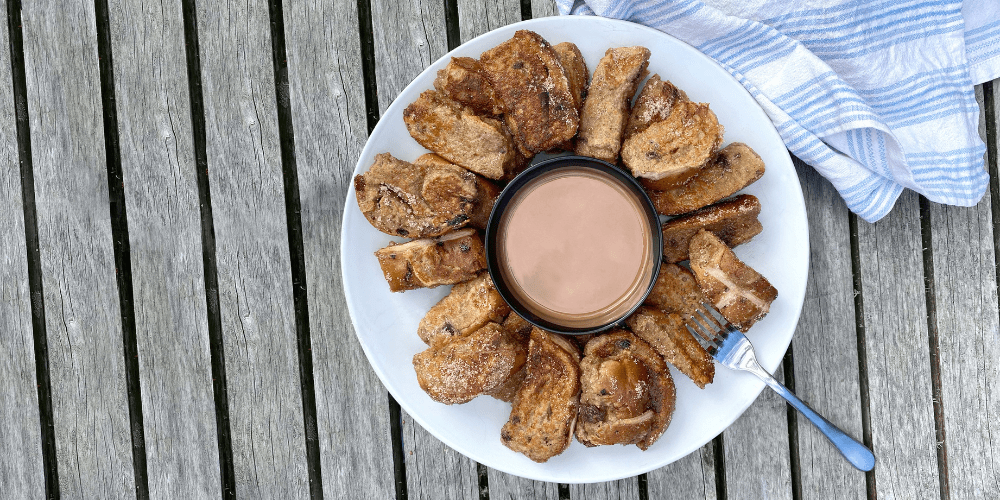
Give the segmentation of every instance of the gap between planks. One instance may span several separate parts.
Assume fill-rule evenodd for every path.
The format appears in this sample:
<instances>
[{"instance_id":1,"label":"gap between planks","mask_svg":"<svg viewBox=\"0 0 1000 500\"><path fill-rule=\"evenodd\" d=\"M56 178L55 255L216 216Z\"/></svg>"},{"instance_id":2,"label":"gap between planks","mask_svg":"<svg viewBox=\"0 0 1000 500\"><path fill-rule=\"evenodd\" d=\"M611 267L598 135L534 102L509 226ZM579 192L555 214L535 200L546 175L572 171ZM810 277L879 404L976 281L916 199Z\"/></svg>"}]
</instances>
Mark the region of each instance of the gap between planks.
<instances>
[{"instance_id":1,"label":"gap between planks","mask_svg":"<svg viewBox=\"0 0 1000 500\"><path fill-rule=\"evenodd\" d=\"M191 101L192 129L200 212L202 255L204 275L212 376L220 467L221 492L224 499L231 500L236 498L236 485L225 362L223 331L220 306L214 223L209 182L206 137L206 125L202 87L200 53L195 0L182 0L189 96Z\"/></svg>"},{"instance_id":2,"label":"gap between planks","mask_svg":"<svg viewBox=\"0 0 1000 500\"><path fill-rule=\"evenodd\" d=\"M20 0L8 0L6 4L9 40L17 142L20 168L29 289L40 429L44 474L45 494L47 498L59 498L61 494L58 476L58 464L56 451L49 357L40 253L30 132Z\"/></svg>"},{"instance_id":3,"label":"gap between planks","mask_svg":"<svg viewBox=\"0 0 1000 500\"><path fill-rule=\"evenodd\" d=\"M100 77L107 174L110 203L110 214L116 276L120 307L127 400L131 432L133 465L135 482L136 498L142 500L149 499L149 489L146 451L137 345L130 244L119 140L114 80L113 58L110 37L110 25L107 0L95 0L95 9L99 71Z\"/></svg>"},{"instance_id":4,"label":"gap between planks","mask_svg":"<svg viewBox=\"0 0 1000 500\"><path fill-rule=\"evenodd\" d=\"M315 389L308 308L306 270L302 231L301 210L288 77L287 59L285 43L283 11L281 0L268 0L270 25L279 139L283 177L286 219L292 279L293 302L304 427L310 497L315 500L323 499L323 494Z\"/></svg>"}]
</instances>

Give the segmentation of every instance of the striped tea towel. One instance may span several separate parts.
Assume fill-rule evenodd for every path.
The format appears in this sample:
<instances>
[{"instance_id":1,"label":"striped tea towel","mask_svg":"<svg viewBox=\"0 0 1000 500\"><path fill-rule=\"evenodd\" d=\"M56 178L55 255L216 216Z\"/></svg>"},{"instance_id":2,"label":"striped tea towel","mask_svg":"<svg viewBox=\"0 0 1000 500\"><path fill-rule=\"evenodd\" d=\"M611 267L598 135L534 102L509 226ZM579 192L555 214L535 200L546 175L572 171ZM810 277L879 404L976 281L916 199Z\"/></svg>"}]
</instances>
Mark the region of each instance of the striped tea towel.
<instances>
[{"instance_id":1,"label":"striped tea towel","mask_svg":"<svg viewBox=\"0 0 1000 500\"><path fill-rule=\"evenodd\" d=\"M770 0L557 0L560 12L623 19L653 27L685 41L714 59L742 83L768 114L789 150L829 179L853 211L871 223L887 215L905 186L936 202L964 206L976 205L989 185L983 159L986 149L978 133L979 108L974 96L974 85L1000 76L1000 0L886 0L817 0L806 2Z\"/></svg>"}]
</instances>

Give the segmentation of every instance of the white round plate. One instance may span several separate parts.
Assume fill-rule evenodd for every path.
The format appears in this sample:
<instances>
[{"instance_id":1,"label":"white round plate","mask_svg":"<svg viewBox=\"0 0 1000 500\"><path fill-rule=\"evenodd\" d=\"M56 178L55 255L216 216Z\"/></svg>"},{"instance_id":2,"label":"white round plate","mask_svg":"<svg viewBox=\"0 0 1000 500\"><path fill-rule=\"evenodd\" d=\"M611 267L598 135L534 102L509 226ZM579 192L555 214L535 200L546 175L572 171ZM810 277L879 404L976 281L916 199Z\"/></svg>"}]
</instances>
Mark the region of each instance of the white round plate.
<instances>
[{"instance_id":1,"label":"white round plate","mask_svg":"<svg viewBox=\"0 0 1000 500\"><path fill-rule=\"evenodd\" d=\"M449 287L390 293L373 252L399 239L379 232L360 213L352 185L347 196L342 227L342 275L348 307L359 340L376 374L403 409L418 423L450 447L486 466L527 478L564 483L583 483L615 480L660 468L698 449L728 427L754 400L765 385L752 375L719 367L714 382L702 391L671 366L677 390L676 409L670 425L660 439L645 452L634 446L586 447L576 441L563 453L540 465L500 444L500 429L509 416L510 404L485 396L463 405L445 405L432 401L417 384L411 357L428 347L416 335L417 324L432 305L449 292ZM404 108L432 85L436 74L454 56L479 57L483 52L512 37L518 29L534 30L554 45L567 40L578 45L591 72L609 47L641 45L652 50L648 70L684 89L693 101L708 102L725 128L724 143L745 142L761 155L767 167L764 177L744 190L761 199L763 232L735 250L738 257L767 277L780 293L767 316L748 332L761 364L770 371L776 369L792 337L804 299L808 266L808 230L802 191L788 153L769 119L746 90L720 66L687 44L656 30L628 22L585 16L543 18L509 25L471 40L431 65L408 85L385 112L363 150L354 174L361 174L370 167L376 154L387 152L408 162L427 152L409 136L401 116Z\"/></svg>"}]
</instances>

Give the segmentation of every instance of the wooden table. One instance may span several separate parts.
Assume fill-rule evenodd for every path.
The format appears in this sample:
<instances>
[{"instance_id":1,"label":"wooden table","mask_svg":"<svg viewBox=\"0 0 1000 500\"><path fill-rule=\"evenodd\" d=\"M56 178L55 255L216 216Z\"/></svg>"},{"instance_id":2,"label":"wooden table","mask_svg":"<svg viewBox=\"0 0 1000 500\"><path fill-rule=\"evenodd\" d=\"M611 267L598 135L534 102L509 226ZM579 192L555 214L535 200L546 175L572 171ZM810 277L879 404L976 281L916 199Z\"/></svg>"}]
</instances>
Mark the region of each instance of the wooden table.
<instances>
[{"instance_id":1,"label":"wooden table","mask_svg":"<svg viewBox=\"0 0 1000 500\"><path fill-rule=\"evenodd\" d=\"M556 12L548 0L328 0L216 2L190 0L5 0L7 23L0 23L0 242L3 275L0 308L0 495L4 498L410 498L629 499L996 498L1000 493L1000 347L997 268L1000 261L1000 202L997 179L997 81L977 88L992 189L975 208L936 206L907 190L886 219L871 225L850 214L832 187L809 167L796 161L808 207L811 253L809 284L798 330L778 375L821 413L874 448L879 462L869 475L853 471L815 429L768 391L740 419L705 448L663 469L611 483L567 486L520 479L476 464L441 444L402 413L373 374L351 329L340 282L339 243L341 213L355 160L380 113L419 71L456 45L495 27Z\"/></svg>"}]
</instances>

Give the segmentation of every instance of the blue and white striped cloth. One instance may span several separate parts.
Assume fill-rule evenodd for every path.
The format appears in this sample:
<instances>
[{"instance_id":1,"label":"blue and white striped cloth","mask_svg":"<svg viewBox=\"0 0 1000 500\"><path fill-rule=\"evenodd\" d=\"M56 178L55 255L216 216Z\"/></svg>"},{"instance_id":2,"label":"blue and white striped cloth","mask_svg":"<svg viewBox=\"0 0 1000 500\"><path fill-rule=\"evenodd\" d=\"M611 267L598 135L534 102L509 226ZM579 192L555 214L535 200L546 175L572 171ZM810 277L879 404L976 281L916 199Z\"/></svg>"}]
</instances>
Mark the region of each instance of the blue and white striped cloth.
<instances>
[{"instance_id":1,"label":"blue and white striped cloth","mask_svg":"<svg viewBox=\"0 0 1000 500\"><path fill-rule=\"evenodd\" d=\"M984 166L985 147L978 133L979 108L974 95L974 85L1000 76L1000 0L866 0L825 0L802 2L776 0L556 0L562 14L598 15L648 25L685 41L716 60L747 88L767 113L790 151L829 179L853 211L871 223L887 215L905 186L936 202L962 206L974 206L984 194L989 182Z\"/></svg>"}]
</instances>

